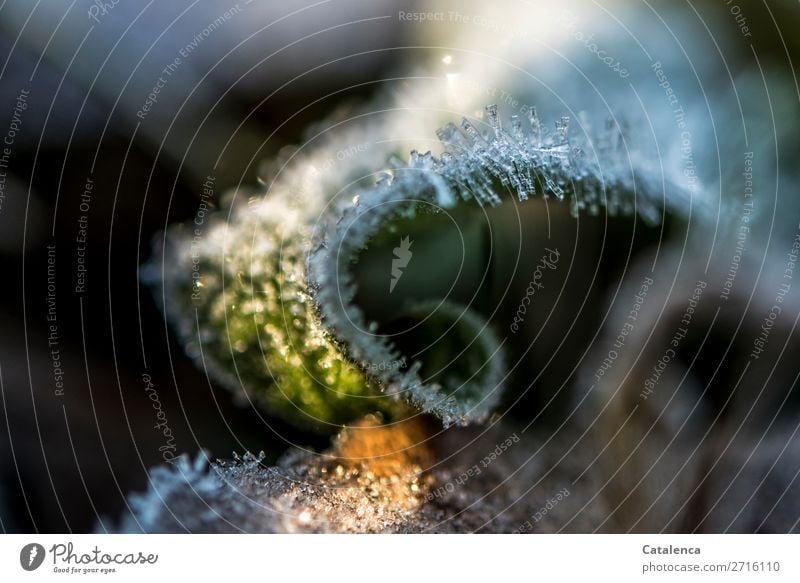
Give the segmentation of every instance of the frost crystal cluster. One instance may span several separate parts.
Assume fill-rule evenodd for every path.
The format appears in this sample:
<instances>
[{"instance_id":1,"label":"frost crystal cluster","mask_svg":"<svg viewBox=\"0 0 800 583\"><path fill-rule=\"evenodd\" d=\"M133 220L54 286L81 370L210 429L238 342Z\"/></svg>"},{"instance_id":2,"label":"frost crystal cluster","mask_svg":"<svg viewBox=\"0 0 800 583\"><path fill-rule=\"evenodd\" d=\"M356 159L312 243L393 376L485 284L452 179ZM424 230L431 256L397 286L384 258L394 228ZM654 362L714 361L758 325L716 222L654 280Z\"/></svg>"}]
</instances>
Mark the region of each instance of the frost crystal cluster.
<instances>
[{"instance_id":1,"label":"frost crystal cluster","mask_svg":"<svg viewBox=\"0 0 800 583\"><path fill-rule=\"evenodd\" d=\"M569 118L558 119L553 133L543 129L534 107L528 110L526 131L519 116L511 116L509 131L502 130L496 106L488 106L485 130L464 118L461 131L451 124L437 132L445 151L438 157L413 151L407 165L396 158L374 186L360 189L347 205L334 200L341 189L315 165L313 156L293 162L301 168L289 179L275 182L266 196L229 216L219 212L202 236L189 237L180 226L169 230L163 252L152 261L147 272L164 281L164 308L191 356L218 381L247 395L270 412L306 428L330 433L370 411L400 417L412 407L439 417L445 425L484 422L498 401L506 371L502 345L484 316L452 299L408 302L403 315L423 322L432 332L445 336L463 356L458 367L442 367L438 374L423 374L425 362L402 353L357 304L358 285L351 268L370 241L404 221L414 221L423 207L440 212L465 204L498 205L503 201L552 196L568 205L574 214L584 210L596 214L603 205L610 214L637 214L654 223L662 216L657 190L643 181L628 152L623 134L609 125L603 135L590 139L585 128L579 137L568 137Z\"/></svg>"}]
</instances>

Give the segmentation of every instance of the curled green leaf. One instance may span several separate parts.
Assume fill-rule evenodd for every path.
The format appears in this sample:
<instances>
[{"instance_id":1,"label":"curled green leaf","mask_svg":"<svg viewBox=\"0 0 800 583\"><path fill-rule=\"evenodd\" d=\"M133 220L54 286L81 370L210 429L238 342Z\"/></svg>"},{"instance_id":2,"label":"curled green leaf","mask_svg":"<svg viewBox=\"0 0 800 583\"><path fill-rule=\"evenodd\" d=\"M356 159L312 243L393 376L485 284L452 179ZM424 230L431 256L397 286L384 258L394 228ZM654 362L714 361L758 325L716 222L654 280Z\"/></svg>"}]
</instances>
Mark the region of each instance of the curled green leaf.
<instances>
[{"instance_id":1,"label":"curled green leaf","mask_svg":"<svg viewBox=\"0 0 800 583\"><path fill-rule=\"evenodd\" d=\"M336 198L342 192L308 160L299 159L301 181L276 183L268 196L226 218L219 212L200 235L171 229L163 254L152 261L148 272L161 268L154 280L164 280L163 307L190 355L220 383L243 392L270 412L299 426L321 431L333 431L368 413L377 412L399 419L415 409L438 416L445 425L483 422L497 405L506 375L503 341L492 327L492 298L480 297L484 275L477 266L486 250L481 229L470 212L514 198L520 201L537 196L562 199L575 214L583 210L594 213L604 205L610 213L638 214L648 221L657 223L662 212L656 189L647 187L632 166L623 164L613 145L619 142L612 131L591 143L568 139L568 118L559 119L555 131L543 137L535 109L529 109L528 130L515 115L508 131L501 128L496 107L487 107L488 127L483 131L465 119L460 132L451 124L438 133L445 150L439 157L413 152L408 164L396 161L374 186L357 188L345 205ZM444 233L442 216L453 223L457 236ZM453 249L460 249L461 266L453 262ZM601 153L601 158L584 155L589 150Z\"/></svg>"}]
</instances>

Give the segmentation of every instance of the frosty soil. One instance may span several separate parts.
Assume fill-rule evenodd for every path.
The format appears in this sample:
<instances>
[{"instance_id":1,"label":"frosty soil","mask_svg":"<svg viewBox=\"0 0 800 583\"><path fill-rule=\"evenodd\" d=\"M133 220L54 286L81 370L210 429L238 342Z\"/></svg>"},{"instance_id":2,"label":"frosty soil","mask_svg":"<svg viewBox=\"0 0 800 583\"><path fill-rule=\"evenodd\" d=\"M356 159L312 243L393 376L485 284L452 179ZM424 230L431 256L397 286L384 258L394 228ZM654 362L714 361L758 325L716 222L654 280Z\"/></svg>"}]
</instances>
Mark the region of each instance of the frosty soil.
<instances>
[{"instance_id":1,"label":"frosty soil","mask_svg":"<svg viewBox=\"0 0 800 583\"><path fill-rule=\"evenodd\" d=\"M570 495L570 491L565 487L560 490L552 497L536 512L532 515L530 520L526 520L513 534L521 534L531 532L533 529L533 524L537 523L541 520L557 505L563 500Z\"/></svg>"},{"instance_id":2,"label":"frosty soil","mask_svg":"<svg viewBox=\"0 0 800 583\"><path fill-rule=\"evenodd\" d=\"M430 501L454 492L457 486L462 486L472 478L481 474L483 470L487 469L494 461L505 453L510 447L519 442L520 439L516 432L505 440L497 444L494 449L477 463L465 470L456 478L429 492L426 496L426 501Z\"/></svg>"}]
</instances>

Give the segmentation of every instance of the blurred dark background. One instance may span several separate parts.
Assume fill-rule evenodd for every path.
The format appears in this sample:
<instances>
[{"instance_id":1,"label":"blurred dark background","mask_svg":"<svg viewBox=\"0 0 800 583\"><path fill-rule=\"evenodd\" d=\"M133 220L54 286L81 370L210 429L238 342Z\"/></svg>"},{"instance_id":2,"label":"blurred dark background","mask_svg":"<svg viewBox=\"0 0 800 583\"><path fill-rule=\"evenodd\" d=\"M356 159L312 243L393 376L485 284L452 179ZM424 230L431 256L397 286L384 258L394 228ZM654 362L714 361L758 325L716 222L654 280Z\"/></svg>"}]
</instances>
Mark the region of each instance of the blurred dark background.
<instances>
[{"instance_id":1,"label":"blurred dark background","mask_svg":"<svg viewBox=\"0 0 800 583\"><path fill-rule=\"evenodd\" d=\"M0 140L13 126L0 211L0 411L0 528L4 531L82 531L111 528L125 507L125 495L147 485L146 469L162 461L163 434L153 428L156 420L143 376L149 375L174 435L177 453L207 449L213 457L229 457L232 451L263 450L272 461L292 442L322 447L328 440L303 434L248 407L239 407L194 367L170 335L148 289L140 285L139 265L150 256L152 240L167 224L191 219L196 213L205 176L215 175L215 197L240 184L244 193L257 184L260 163L273 157L283 146L300 141L309 124L327 116L343 103L359 103L383 88L380 81L421 55L398 48L415 44L415 29L383 15L414 7L414 2L339 0L317 4L284 0L247 3L121 0L117 3L52 1L37 3L11 0L0 6ZM775 2L766 11L755 2L742 2L761 62L775 61L795 73L800 57L797 35L778 37L774 19L797 24L797 3ZM725 2L692 3L685 6L686 18L695 18L692 6L704 13L728 16ZM146 99L160 75L166 80L157 97L157 106L143 112ZM182 50L188 55L170 75L162 71ZM80 289L78 265L85 265L85 285ZM63 387L56 387L55 362L63 377ZM91 196L85 197L88 178L92 180ZM85 229L86 245L77 239ZM201 33L216 22L210 35Z\"/></svg>"}]
</instances>

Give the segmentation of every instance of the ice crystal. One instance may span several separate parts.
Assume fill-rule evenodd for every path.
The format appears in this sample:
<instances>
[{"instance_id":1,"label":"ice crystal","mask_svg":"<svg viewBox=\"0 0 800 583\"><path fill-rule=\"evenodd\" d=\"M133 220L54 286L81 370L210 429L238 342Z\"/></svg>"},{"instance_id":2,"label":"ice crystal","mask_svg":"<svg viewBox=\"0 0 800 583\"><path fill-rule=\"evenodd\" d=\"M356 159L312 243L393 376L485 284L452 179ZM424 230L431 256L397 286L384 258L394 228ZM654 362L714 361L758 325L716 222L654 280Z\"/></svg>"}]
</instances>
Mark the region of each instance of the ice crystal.
<instances>
[{"instance_id":1,"label":"ice crystal","mask_svg":"<svg viewBox=\"0 0 800 583\"><path fill-rule=\"evenodd\" d=\"M397 222L415 217L419 208L429 203L444 210L471 201L481 205L500 205L504 198L515 197L522 201L535 196L553 196L568 203L574 215L585 209L594 214L605 206L610 214L638 212L646 221L657 222L662 214L656 191L641 190L641 182L614 152L621 147L622 136L610 125L594 146L589 140L568 139L569 118L563 117L555 123L555 132L543 137L536 108L529 109L529 131L525 131L519 118L512 118L510 134L501 128L496 105L486 107L489 129L483 133L470 121L464 118L461 131L450 123L437 133L446 150L440 157L412 150L408 164L396 164L392 175L385 176L371 189L357 195L356 202L340 211L328 224L316 232L307 270L313 298L319 307L324 327L360 362L389 362L401 357L391 339L362 333L374 326L354 300L358 289L350 267L370 240ZM403 395L424 412L435 413L446 425L485 421L496 402L505 371L501 346L486 322L472 309L445 302L436 314L438 318L450 319L453 326L466 327L478 341L472 349L476 356L471 373L443 382L422 377L419 362L405 370L389 369L378 372L381 384L390 394ZM590 150L600 151L600 158L585 155Z\"/></svg>"},{"instance_id":2,"label":"ice crystal","mask_svg":"<svg viewBox=\"0 0 800 583\"><path fill-rule=\"evenodd\" d=\"M320 455L291 450L276 466L266 467L260 457L246 454L227 461L208 462L204 455L192 461L185 457L171 466L152 469L148 491L130 496L131 513L118 528L125 533L207 532L318 533L552 532L561 528L580 531L600 522L610 511L601 498L586 506L575 495L567 498L527 528L523 527L567 484L562 476L577 476L590 459L586 451L563 455L569 444L555 440L549 451L530 460L535 444L524 438L488 463L484 458L502 443L509 443L510 428L499 425L477 432L442 435L437 446L423 436L420 423L412 422L380 426L380 420L368 419L337 437L332 448ZM459 452L434 465L435 447ZM602 482L586 478L593 489L600 489Z\"/></svg>"},{"instance_id":3,"label":"ice crystal","mask_svg":"<svg viewBox=\"0 0 800 583\"><path fill-rule=\"evenodd\" d=\"M497 106L486 107L488 125L483 128L464 118L460 130L450 123L437 133L445 148L440 157L412 150L408 164L394 160L391 171L380 174L376 185L349 195L345 206L334 200L347 178L364 172L361 163L344 164L336 173L325 173L322 154L297 158L298 171L274 186L270 194L227 218L221 211L190 233L182 226L171 228L162 254L157 253L145 272L153 283L163 282L163 305L189 355L220 383L241 391L273 413L306 428L329 432L366 413L380 411L390 415L402 412L405 401L442 419L445 425L485 421L499 397L505 372L502 346L486 320L472 308L448 299L431 308L430 323L442 332L454 330L455 349L467 352L466 367L431 377L422 373L426 363L417 359L402 367L383 367L386 363L406 360L389 338L371 333L379 328L358 305L351 264L372 238L393 229L398 220L415 220L420 204L431 203L442 210L465 204L498 205L509 198L554 197L570 205L573 212L639 213L644 219L657 222L661 213L658 195L623 152L625 138L611 125L597 137L571 136L567 117L556 120L555 131L545 132L534 107L528 110L526 122L512 116L509 132L502 128ZM406 315L422 314L420 302L406 306Z\"/></svg>"},{"instance_id":4,"label":"ice crystal","mask_svg":"<svg viewBox=\"0 0 800 583\"><path fill-rule=\"evenodd\" d=\"M368 413L396 408L341 352L320 327L306 292L303 264L302 232L298 228L297 211L270 200L270 213L252 216L234 225L214 224L205 238L188 241L181 233L179 227L168 234L164 265L164 309L174 323L188 354L216 380L236 391L244 389L246 395L269 411L307 429L323 432L336 432L343 423ZM155 258L148 268L149 272L161 271L160 258Z\"/></svg>"}]
</instances>

